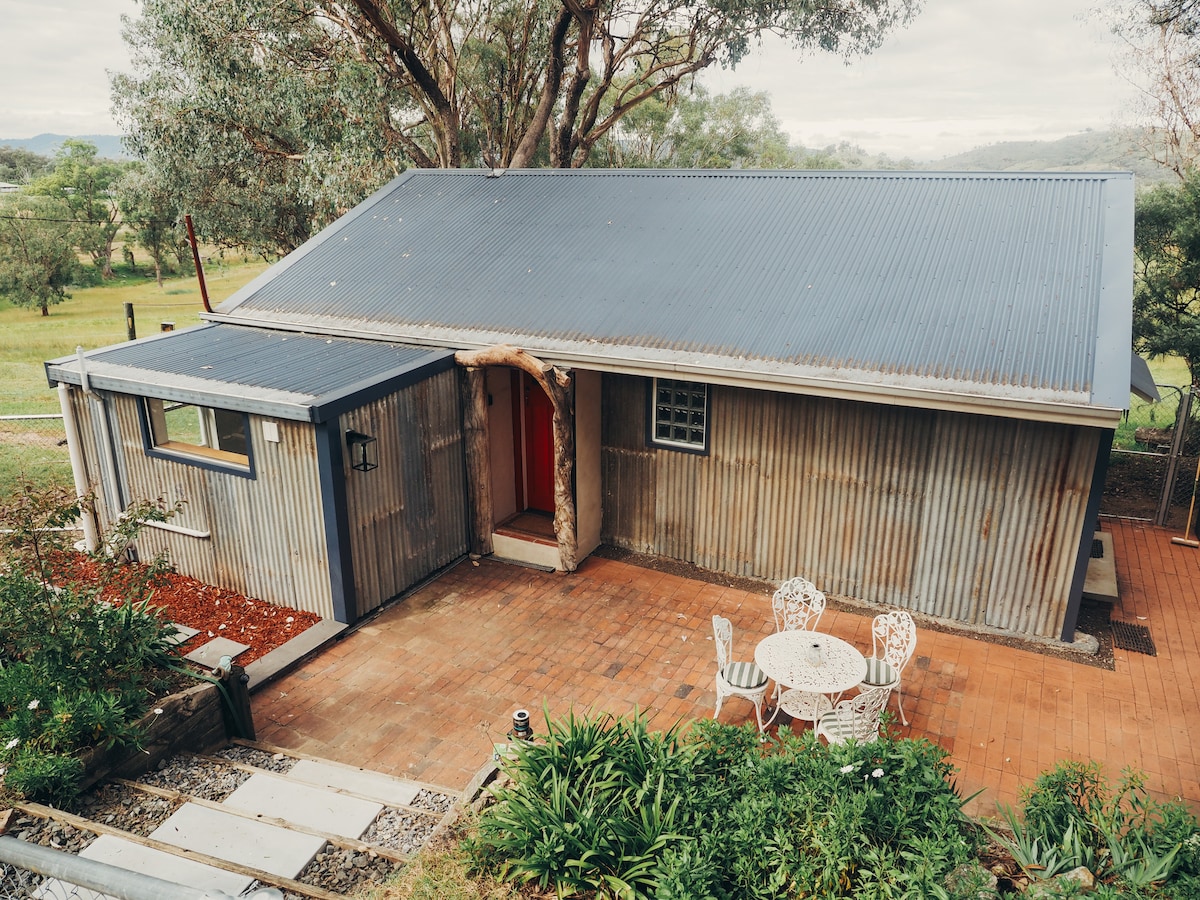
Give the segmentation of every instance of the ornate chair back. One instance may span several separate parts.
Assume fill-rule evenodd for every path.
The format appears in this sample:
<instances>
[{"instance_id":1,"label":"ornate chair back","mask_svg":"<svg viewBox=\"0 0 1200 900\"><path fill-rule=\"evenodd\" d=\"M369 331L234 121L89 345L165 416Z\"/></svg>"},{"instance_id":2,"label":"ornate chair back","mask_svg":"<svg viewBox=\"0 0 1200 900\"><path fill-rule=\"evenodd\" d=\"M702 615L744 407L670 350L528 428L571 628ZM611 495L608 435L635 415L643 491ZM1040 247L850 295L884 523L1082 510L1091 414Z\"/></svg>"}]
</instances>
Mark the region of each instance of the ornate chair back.
<instances>
[{"instance_id":1,"label":"ornate chair back","mask_svg":"<svg viewBox=\"0 0 1200 900\"><path fill-rule=\"evenodd\" d=\"M772 602L777 631L798 630L815 630L825 609L826 603L825 595L810 582L802 577L795 577L783 583L774 593Z\"/></svg>"}]
</instances>

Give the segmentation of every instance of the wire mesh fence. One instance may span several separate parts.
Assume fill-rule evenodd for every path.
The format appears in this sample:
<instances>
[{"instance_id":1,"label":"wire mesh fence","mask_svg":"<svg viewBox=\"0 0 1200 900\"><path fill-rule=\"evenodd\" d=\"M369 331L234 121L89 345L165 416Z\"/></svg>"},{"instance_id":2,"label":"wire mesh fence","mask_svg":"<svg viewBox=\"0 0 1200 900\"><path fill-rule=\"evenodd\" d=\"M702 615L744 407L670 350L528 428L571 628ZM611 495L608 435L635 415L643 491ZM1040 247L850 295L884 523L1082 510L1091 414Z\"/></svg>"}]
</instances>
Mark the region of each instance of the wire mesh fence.
<instances>
[{"instance_id":1,"label":"wire mesh fence","mask_svg":"<svg viewBox=\"0 0 1200 900\"><path fill-rule=\"evenodd\" d=\"M1195 484L1192 474L1200 454L1200 430L1194 421L1200 410L1200 400L1187 398L1188 389L1170 385L1157 385L1161 399L1152 403L1132 397L1130 409L1115 432L1100 513L1121 518L1141 519L1170 527L1187 527L1187 514Z\"/></svg>"},{"instance_id":2,"label":"wire mesh fence","mask_svg":"<svg viewBox=\"0 0 1200 900\"><path fill-rule=\"evenodd\" d=\"M54 879L49 879L35 872L15 866L0 863L0 900L25 900L29 898L52 900L94 900L97 896L96 892Z\"/></svg>"},{"instance_id":3,"label":"wire mesh fence","mask_svg":"<svg viewBox=\"0 0 1200 900\"><path fill-rule=\"evenodd\" d=\"M62 416L57 414L18 415L0 414L0 496L11 496L20 481L26 481L38 487L71 487L73 483L67 440Z\"/></svg>"},{"instance_id":4,"label":"wire mesh fence","mask_svg":"<svg viewBox=\"0 0 1200 900\"><path fill-rule=\"evenodd\" d=\"M106 897L127 900L234 900L232 895L217 889L192 887L73 854L0 835L0 900L95 900ZM282 900L285 894L277 888L264 887L255 883L238 895L246 900Z\"/></svg>"},{"instance_id":5,"label":"wire mesh fence","mask_svg":"<svg viewBox=\"0 0 1200 900\"><path fill-rule=\"evenodd\" d=\"M1125 451L1137 451L1155 453L1168 453L1183 392L1181 388L1171 385L1157 385L1160 395L1159 401L1148 402L1136 397L1131 397L1131 407L1124 416L1114 436L1114 449Z\"/></svg>"}]
</instances>

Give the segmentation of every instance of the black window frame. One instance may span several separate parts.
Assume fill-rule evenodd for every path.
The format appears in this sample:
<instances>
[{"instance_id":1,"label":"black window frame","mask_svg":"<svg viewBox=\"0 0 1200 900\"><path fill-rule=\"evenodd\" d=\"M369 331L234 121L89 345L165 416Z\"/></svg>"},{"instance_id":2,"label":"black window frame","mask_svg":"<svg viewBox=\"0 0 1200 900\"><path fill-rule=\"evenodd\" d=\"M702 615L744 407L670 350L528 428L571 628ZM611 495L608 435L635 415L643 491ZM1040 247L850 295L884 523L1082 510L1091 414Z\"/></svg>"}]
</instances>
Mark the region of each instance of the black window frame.
<instances>
[{"instance_id":1,"label":"black window frame","mask_svg":"<svg viewBox=\"0 0 1200 900\"><path fill-rule=\"evenodd\" d=\"M151 458L168 460L204 469L252 479L256 476L249 414L242 412L180 400L176 401L153 397L141 397L138 408L144 451ZM154 414L149 407L150 403L167 404L173 403L211 411L215 417L218 413L240 417L242 434L245 440L245 453L225 451L183 441L171 441L165 444L159 443L155 435L152 423ZM245 463L223 457L244 455Z\"/></svg>"}]
</instances>

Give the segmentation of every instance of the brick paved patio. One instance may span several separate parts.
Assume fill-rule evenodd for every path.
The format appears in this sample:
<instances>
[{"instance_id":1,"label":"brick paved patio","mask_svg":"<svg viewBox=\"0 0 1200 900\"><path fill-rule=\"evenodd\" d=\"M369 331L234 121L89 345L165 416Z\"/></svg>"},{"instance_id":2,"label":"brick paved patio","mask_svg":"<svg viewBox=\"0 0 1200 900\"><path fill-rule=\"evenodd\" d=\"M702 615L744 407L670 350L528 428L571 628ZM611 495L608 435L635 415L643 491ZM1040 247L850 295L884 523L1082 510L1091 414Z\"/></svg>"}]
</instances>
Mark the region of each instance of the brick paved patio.
<instances>
[{"instance_id":1,"label":"brick paved patio","mask_svg":"<svg viewBox=\"0 0 1200 900\"><path fill-rule=\"evenodd\" d=\"M748 658L756 640L774 630L769 596L591 557L572 575L549 574L492 561L463 562L254 695L253 706L260 741L461 790L488 759L494 742L504 741L514 708L529 707L539 728L543 703L553 716L588 708L623 714L640 707L657 727L713 713L715 660L710 617L716 612L733 620L736 655ZM1170 544L1170 531L1105 519L1102 529L1112 531L1121 599L1112 617L1149 626L1158 656L1116 650L1114 671L969 637L919 628L917 652L904 680L905 708L911 724L900 733L931 738L949 750L965 795L983 789L971 811L991 813L997 801L1013 803L1020 787L1061 758L1100 759L1114 776L1127 764L1147 772L1151 789L1164 796L1181 796L1200 811L1200 752L1190 732L1200 732L1200 703L1194 673L1200 653L1200 550ZM828 610L820 628L870 651L870 614ZM750 704L731 698L722 709L722 722L737 723L754 719Z\"/></svg>"}]
</instances>

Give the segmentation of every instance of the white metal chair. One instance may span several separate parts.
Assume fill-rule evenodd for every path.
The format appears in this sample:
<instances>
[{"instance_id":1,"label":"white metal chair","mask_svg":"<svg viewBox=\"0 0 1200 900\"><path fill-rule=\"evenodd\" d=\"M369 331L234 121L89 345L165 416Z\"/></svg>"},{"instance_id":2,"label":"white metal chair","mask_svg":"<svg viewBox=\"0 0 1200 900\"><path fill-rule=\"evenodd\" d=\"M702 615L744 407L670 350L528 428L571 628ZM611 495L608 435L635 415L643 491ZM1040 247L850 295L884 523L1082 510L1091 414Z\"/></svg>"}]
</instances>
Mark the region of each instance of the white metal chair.
<instances>
[{"instance_id":1,"label":"white metal chair","mask_svg":"<svg viewBox=\"0 0 1200 900\"><path fill-rule=\"evenodd\" d=\"M852 740L861 743L877 742L881 716L891 692L891 688L879 687L863 691L852 698L840 701L828 712L820 716L815 725L815 732L818 738L824 737L829 744L840 744Z\"/></svg>"},{"instance_id":2,"label":"white metal chair","mask_svg":"<svg viewBox=\"0 0 1200 900\"><path fill-rule=\"evenodd\" d=\"M901 675L912 656L915 649L917 637L914 620L907 611L901 610L880 614L874 618L872 627L873 643L872 656L867 658L867 674L860 686L860 691L883 687L896 692L898 708L903 724L908 725L902 706L900 690Z\"/></svg>"},{"instance_id":3,"label":"white metal chair","mask_svg":"<svg viewBox=\"0 0 1200 900\"><path fill-rule=\"evenodd\" d=\"M768 685L768 678L754 662L732 661L732 626L730 621L715 614L712 618L717 658L717 669L715 682L717 698L714 719L718 718L724 698L732 696L746 699L754 704L760 733L764 730L762 715L762 705Z\"/></svg>"},{"instance_id":4,"label":"white metal chair","mask_svg":"<svg viewBox=\"0 0 1200 900\"><path fill-rule=\"evenodd\" d=\"M772 602L777 631L800 630L815 631L826 606L826 596L804 577L797 576L783 582L773 595ZM778 707L795 718L815 722L818 716L829 709L831 704L822 694L792 690L789 699L789 708ZM782 704L781 686L776 684L774 695Z\"/></svg>"},{"instance_id":5,"label":"white metal chair","mask_svg":"<svg viewBox=\"0 0 1200 900\"><path fill-rule=\"evenodd\" d=\"M804 577L795 577L782 583L773 595L772 602L777 631L794 630L815 630L826 607L826 596Z\"/></svg>"}]
</instances>

